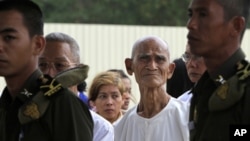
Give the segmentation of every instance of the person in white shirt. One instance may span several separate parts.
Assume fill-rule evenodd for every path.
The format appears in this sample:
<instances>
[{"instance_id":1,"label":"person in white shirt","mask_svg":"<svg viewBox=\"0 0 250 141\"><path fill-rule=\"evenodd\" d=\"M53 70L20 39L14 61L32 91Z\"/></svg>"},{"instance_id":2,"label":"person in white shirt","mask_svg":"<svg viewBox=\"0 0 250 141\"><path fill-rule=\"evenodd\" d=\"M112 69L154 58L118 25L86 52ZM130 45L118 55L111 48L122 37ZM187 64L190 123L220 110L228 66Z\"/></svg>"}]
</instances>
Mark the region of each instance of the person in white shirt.
<instances>
[{"instance_id":1,"label":"person in white shirt","mask_svg":"<svg viewBox=\"0 0 250 141\"><path fill-rule=\"evenodd\" d=\"M205 72L206 68L203 58L203 57L195 55L191 53L189 44L186 45L186 50L184 54L183 53L182 58L185 63L187 71L188 76L192 83L197 83L199 79L200 79L204 72ZM185 92L180 96L176 99L178 99L182 101L186 101L184 102L190 103L190 101L192 97L191 89Z\"/></svg>"},{"instance_id":2,"label":"person in white shirt","mask_svg":"<svg viewBox=\"0 0 250 141\"><path fill-rule=\"evenodd\" d=\"M77 43L73 38L66 34L58 32L54 32L49 34L45 37L46 41L46 45L43 53L39 58L39 67L44 74L48 74L53 77L60 72L77 66L80 65L79 47ZM106 120L105 119L94 112L90 110L93 119L94 125L93 133L94 133L93 137L93 141L113 141L114 139L114 129L112 125ZM74 86L70 88L76 95L77 97L78 91L77 86Z\"/></svg>"},{"instance_id":3,"label":"person in white shirt","mask_svg":"<svg viewBox=\"0 0 250 141\"><path fill-rule=\"evenodd\" d=\"M170 96L166 91L166 80L171 78L175 68L175 64L170 62L170 56L169 47L167 43L159 37L155 36L147 36L141 38L135 42L133 46L131 58L126 58L125 61L126 69L129 75L134 75L139 87L140 95L140 100L138 105L128 111L123 117L120 122L114 125L115 133L115 141L189 141L188 118L188 108L185 103Z\"/></svg>"}]
</instances>

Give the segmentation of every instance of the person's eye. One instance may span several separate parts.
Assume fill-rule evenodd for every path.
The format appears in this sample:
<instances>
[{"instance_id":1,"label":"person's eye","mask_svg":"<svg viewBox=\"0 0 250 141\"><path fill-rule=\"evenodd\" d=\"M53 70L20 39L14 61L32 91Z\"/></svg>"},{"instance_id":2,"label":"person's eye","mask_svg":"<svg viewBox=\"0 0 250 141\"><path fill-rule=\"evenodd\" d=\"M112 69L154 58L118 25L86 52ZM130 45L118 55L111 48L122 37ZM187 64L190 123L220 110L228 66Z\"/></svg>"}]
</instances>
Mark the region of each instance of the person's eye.
<instances>
[{"instance_id":1,"label":"person's eye","mask_svg":"<svg viewBox=\"0 0 250 141\"><path fill-rule=\"evenodd\" d=\"M156 58L157 62L161 63L159 62L165 62L166 60L166 58L161 56L159 56Z\"/></svg>"},{"instance_id":2,"label":"person's eye","mask_svg":"<svg viewBox=\"0 0 250 141\"><path fill-rule=\"evenodd\" d=\"M139 60L145 62L149 61L150 59L147 55L143 55L139 57Z\"/></svg>"},{"instance_id":3,"label":"person's eye","mask_svg":"<svg viewBox=\"0 0 250 141\"><path fill-rule=\"evenodd\" d=\"M7 42L11 41L15 39L16 39L16 37L11 35L6 35L5 37L4 35L4 40Z\"/></svg>"},{"instance_id":4,"label":"person's eye","mask_svg":"<svg viewBox=\"0 0 250 141\"><path fill-rule=\"evenodd\" d=\"M112 98L115 99L119 98L119 94L114 94L113 93Z\"/></svg>"},{"instance_id":5,"label":"person's eye","mask_svg":"<svg viewBox=\"0 0 250 141\"><path fill-rule=\"evenodd\" d=\"M191 57L191 55L187 54L186 53L184 57L187 59L190 59Z\"/></svg>"},{"instance_id":6,"label":"person's eye","mask_svg":"<svg viewBox=\"0 0 250 141\"><path fill-rule=\"evenodd\" d=\"M131 93L131 89L129 89L127 90L130 95Z\"/></svg>"},{"instance_id":7,"label":"person's eye","mask_svg":"<svg viewBox=\"0 0 250 141\"><path fill-rule=\"evenodd\" d=\"M207 13L202 11L203 12L199 12L199 16L202 17L206 17L207 15Z\"/></svg>"},{"instance_id":8,"label":"person's eye","mask_svg":"<svg viewBox=\"0 0 250 141\"><path fill-rule=\"evenodd\" d=\"M101 94L99 94L98 97L100 99L104 99L108 96Z\"/></svg>"},{"instance_id":9,"label":"person's eye","mask_svg":"<svg viewBox=\"0 0 250 141\"><path fill-rule=\"evenodd\" d=\"M188 11L188 17L192 17L193 13L192 15L192 11Z\"/></svg>"},{"instance_id":10,"label":"person's eye","mask_svg":"<svg viewBox=\"0 0 250 141\"><path fill-rule=\"evenodd\" d=\"M61 71L67 69L68 67L69 66L65 63L60 62L56 62L55 64L54 62L54 65L56 69Z\"/></svg>"},{"instance_id":11,"label":"person's eye","mask_svg":"<svg viewBox=\"0 0 250 141\"><path fill-rule=\"evenodd\" d=\"M46 62L40 62L39 65L40 68L47 68L48 67L48 63Z\"/></svg>"}]
</instances>

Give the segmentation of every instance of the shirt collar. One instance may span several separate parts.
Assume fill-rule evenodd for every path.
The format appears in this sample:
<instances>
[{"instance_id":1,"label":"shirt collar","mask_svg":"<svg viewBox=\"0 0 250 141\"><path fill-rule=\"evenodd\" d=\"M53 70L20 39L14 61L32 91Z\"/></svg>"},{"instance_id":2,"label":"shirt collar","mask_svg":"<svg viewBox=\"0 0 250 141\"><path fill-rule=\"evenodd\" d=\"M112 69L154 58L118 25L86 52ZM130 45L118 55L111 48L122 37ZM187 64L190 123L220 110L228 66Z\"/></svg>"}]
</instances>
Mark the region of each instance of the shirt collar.
<instances>
[{"instance_id":1,"label":"shirt collar","mask_svg":"<svg viewBox=\"0 0 250 141\"><path fill-rule=\"evenodd\" d=\"M237 70L237 66L236 64L245 58L245 55L241 48L240 48L228 59L213 73L209 74L212 80L213 80L219 85L225 82L225 80L229 79L232 75L234 75Z\"/></svg>"},{"instance_id":2,"label":"shirt collar","mask_svg":"<svg viewBox=\"0 0 250 141\"><path fill-rule=\"evenodd\" d=\"M19 93L16 98L20 99L23 102L25 102L27 98L28 99L34 96L34 95L37 91L39 87L38 80L38 79L42 74L43 73L39 70L37 70L33 72L30 76L25 82ZM5 89L3 91L2 95L0 99L0 103L4 104L4 105L12 103L12 99L6 86Z\"/></svg>"}]
</instances>

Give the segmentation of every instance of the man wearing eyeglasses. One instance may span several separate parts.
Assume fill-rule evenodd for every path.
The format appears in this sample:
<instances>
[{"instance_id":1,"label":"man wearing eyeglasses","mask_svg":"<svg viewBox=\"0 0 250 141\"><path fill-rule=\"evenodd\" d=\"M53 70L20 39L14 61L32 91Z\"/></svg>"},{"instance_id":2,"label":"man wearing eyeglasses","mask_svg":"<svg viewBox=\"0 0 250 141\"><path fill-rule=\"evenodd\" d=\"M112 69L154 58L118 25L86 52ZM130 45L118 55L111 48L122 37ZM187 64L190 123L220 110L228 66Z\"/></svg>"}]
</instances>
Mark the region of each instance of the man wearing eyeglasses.
<instances>
[{"instance_id":1,"label":"man wearing eyeglasses","mask_svg":"<svg viewBox=\"0 0 250 141\"><path fill-rule=\"evenodd\" d=\"M45 49L43 53L39 58L39 67L41 71L45 74L49 74L52 78L53 77L60 72L64 70L66 70L75 67L80 64L79 51L78 45L77 45L73 39L74 38L69 38L65 35L60 33L52 33L54 34L50 34L45 37L46 43ZM76 93L77 93L77 88L74 86L71 90Z\"/></svg>"},{"instance_id":2,"label":"man wearing eyeglasses","mask_svg":"<svg viewBox=\"0 0 250 141\"><path fill-rule=\"evenodd\" d=\"M191 82L196 83L200 79L204 72L205 72L206 68L203 58L200 56L195 55L191 53L189 44L186 45L186 50L184 54L183 53L182 58L185 63L187 71L188 76ZM190 103L190 101L192 97L191 89L190 89L180 96L177 98L179 99L186 102Z\"/></svg>"},{"instance_id":3,"label":"man wearing eyeglasses","mask_svg":"<svg viewBox=\"0 0 250 141\"><path fill-rule=\"evenodd\" d=\"M62 71L64 71L77 66L80 65L80 60L79 47L77 43L73 38L66 34L57 32L54 32L49 34L45 37L46 43L46 45L43 53L39 58L39 67L41 71L45 74L47 74L53 77ZM100 116L94 112L90 110L94 123L94 128L93 133L94 133L93 137L93 141L110 141L114 140L114 131L113 127L110 123ZM74 86L70 87L71 92L72 91L78 96L76 97L80 97L80 96L78 92L77 86ZM76 111L78 110L77 108Z\"/></svg>"}]
</instances>

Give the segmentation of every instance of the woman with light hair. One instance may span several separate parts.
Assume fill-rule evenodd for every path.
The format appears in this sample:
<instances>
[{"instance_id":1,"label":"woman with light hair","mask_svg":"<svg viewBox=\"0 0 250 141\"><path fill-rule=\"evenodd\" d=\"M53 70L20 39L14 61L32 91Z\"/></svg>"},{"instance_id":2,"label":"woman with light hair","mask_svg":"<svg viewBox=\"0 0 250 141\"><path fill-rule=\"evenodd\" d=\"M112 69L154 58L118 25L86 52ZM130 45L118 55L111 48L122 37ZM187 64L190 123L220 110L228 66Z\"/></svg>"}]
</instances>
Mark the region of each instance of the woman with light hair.
<instances>
[{"instance_id":1,"label":"woman with light hair","mask_svg":"<svg viewBox=\"0 0 250 141\"><path fill-rule=\"evenodd\" d=\"M90 84L89 93L89 100L91 104L95 109L95 111L106 119L112 124L116 123L121 119L122 115L122 111L121 109L123 104L123 100L122 96L124 91L124 85L118 73L112 72L103 72L99 74L93 79L93 81L91 85Z\"/></svg>"}]
</instances>

